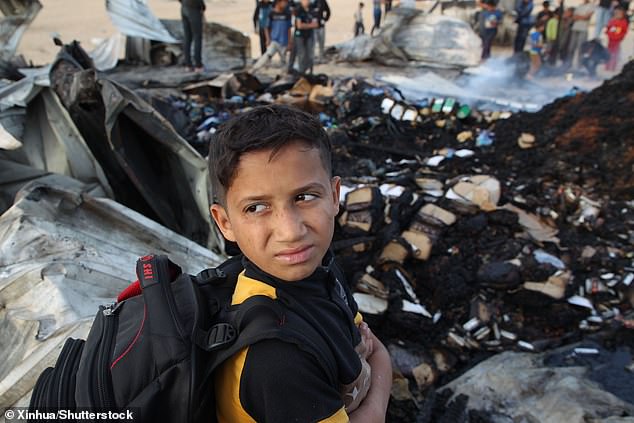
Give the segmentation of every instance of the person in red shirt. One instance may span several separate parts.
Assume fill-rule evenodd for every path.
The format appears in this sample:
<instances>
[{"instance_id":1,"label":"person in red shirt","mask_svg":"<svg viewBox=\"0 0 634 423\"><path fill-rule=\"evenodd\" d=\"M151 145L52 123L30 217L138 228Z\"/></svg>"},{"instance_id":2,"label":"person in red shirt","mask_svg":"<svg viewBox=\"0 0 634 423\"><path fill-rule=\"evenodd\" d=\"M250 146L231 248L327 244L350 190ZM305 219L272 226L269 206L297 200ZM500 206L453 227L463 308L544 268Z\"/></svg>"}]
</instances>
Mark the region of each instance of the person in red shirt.
<instances>
[{"instance_id":1,"label":"person in red shirt","mask_svg":"<svg viewBox=\"0 0 634 423\"><path fill-rule=\"evenodd\" d=\"M606 65L606 70L611 71L615 71L618 63L621 43L627 33L628 25L628 21L625 15L624 9L620 7L617 7L614 12L613 18L608 23L606 30L608 38L608 49L610 56L610 58Z\"/></svg>"}]
</instances>

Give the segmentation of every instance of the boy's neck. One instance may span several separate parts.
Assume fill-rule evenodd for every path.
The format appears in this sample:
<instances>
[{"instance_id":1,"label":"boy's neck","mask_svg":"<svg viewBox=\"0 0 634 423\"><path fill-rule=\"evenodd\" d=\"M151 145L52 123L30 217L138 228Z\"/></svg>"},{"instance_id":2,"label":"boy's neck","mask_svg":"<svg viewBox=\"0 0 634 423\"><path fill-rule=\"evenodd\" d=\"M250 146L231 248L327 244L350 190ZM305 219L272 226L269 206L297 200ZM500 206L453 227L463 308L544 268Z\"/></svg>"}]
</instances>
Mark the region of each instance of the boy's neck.
<instances>
[{"instance_id":1,"label":"boy's neck","mask_svg":"<svg viewBox=\"0 0 634 423\"><path fill-rule=\"evenodd\" d=\"M244 255L243 262L245 269L250 269L277 282L285 284L293 284L308 280L321 279L326 279L330 273L334 262L334 255L329 250L321 260L321 265L314 269L310 275L302 279L294 281L287 281L282 279L263 270L247 257Z\"/></svg>"}]
</instances>

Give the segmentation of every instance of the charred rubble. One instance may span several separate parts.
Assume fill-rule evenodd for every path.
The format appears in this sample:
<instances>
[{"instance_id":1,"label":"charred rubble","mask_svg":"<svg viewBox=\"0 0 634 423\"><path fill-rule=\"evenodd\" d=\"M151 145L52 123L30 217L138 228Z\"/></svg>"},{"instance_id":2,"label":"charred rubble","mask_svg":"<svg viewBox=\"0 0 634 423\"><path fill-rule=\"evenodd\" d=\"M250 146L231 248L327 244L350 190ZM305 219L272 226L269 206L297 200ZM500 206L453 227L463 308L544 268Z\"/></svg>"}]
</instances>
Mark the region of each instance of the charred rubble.
<instances>
[{"instance_id":1,"label":"charred rubble","mask_svg":"<svg viewBox=\"0 0 634 423\"><path fill-rule=\"evenodd\" d=\"M429 99L416 102L405 101L394 88L373 85L363 80L280 80L256 90L235 91L221 100L194 93L172 102L198 126L187 137L204 154L218 124L247 107L270 102L289 102L317 113L333 139L335 173L343 177L342 207L333 245L368 321L389 347L397 373L390 412L391 421L489 421L485 411L466 410L467 398L436 390L489 356L508 350L538 352L592 340L607 348L634 347L632 306L634 273L634 215L632 167L634 163L634 122L628 112L634 105L634 64L629 64L620 75L592 92L558 100L536 113L478 110L477 106L460 104L451 99ZM243 88L242 77L234 77L234 85Z\"/></svg>"}]
</instances>

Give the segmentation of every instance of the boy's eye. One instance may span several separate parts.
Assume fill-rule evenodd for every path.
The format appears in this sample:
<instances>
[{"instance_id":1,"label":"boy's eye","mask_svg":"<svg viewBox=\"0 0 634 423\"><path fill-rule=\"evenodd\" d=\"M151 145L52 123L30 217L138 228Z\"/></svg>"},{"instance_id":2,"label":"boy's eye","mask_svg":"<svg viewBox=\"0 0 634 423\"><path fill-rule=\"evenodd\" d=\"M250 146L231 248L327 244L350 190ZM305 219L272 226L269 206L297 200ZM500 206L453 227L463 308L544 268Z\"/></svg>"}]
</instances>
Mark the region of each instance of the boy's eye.
<instances>
[{"instance_id":1,"label":"boy's eye","mask_svg":"<svg viewBox=\"0 0 634 423\"><path fill-rule=\"evenodd\" d=\"M255 204L248 206L245 210L246 213L254 214L256 213L260 213L266 210L266 205L262 204Z\"/></svg>"},{"instance_id":2,"label":"boy's eye","mask_svg":"<svg viewBox=\"0 0 634 423\"><path fill-rule=\"evenodd\" d=\"M296 196L296 201L303 202L305 202L313 200L318 198L318 196L313 194L305 193L304 193Z\"/></svg>"}]
</instances>

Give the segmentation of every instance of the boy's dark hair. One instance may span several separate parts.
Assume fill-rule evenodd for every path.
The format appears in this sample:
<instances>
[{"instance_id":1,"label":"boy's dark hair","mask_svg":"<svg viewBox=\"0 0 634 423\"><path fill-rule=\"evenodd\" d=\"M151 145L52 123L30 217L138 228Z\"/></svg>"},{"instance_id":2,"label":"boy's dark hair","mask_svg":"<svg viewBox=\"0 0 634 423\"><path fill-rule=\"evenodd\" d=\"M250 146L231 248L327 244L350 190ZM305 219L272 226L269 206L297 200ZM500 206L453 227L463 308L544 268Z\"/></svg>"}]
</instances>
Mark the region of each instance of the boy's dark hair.
<instances>
[{"instance_id":1,"label":"boy's dark hair","mask_svg":"<svg viewBox=\"0 0 634 423\"><path fill-rule=\"evenodd\" d=\"M331 157L332 149L330 139L317 118L296 108L283 105L268 105L254 108L233 118L220 126L211 142L208 160L209 170L215 200L225 206L226 193L232 182L239 164L240 157L244 154L252 151L271 150L270 161L284 147L294 142L299 141L319 150L319 154L324 167L330 176L332 172Z\"/></svg>"},{"instance_id":2,"label":"boy's dark hair","mask_svg":"<svg viewBox=\"0 0 634 423\"><path fill-rule=\"evenodd\" d=\"M360 7L364 7L364 3L362 2L360 2L359 5Z\"/></svg>"}]
</instances>

